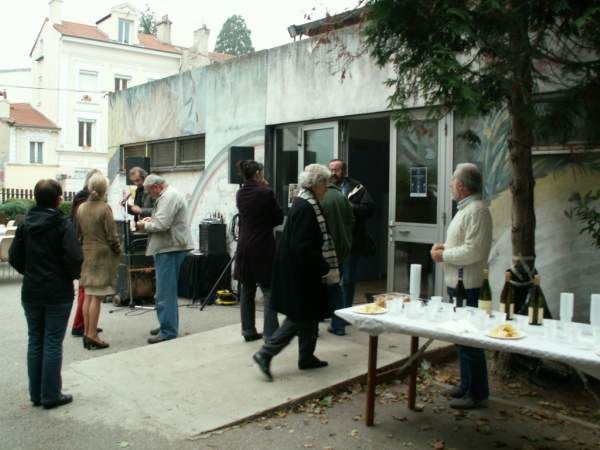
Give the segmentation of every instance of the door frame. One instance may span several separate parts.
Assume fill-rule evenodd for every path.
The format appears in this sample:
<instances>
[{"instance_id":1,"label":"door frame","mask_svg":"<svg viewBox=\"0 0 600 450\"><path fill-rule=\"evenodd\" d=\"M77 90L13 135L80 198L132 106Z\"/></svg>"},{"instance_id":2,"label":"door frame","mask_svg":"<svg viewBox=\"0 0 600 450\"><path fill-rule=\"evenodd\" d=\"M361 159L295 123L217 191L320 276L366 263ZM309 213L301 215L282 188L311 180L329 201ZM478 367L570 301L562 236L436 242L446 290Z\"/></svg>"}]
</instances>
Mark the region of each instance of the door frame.
<instances>
[{"instance_id":1,"label":"door frame","mask_svg":"<svg viewBox=\"0 0 600 450\"><path fill-rule=\"evenodd\" d=\"M339 157L339 121L328 121L324 122L320 122L308 124L302 124L298 125L299 135L299 146L298 169L298 175L304 170L305 164L305 132L307 131L331 128L333 129L333 155L332 159L335 159Z\"/></svg>"},{"instance_id":2,"label":"door frame","mask_svg":"<svg viewBox=\"0 0 600 450\"><path fill-rule=\"evenodd\" d=\"M451 217L452 209L451 191L448 187L451 175L453 146L453 115L449 113L437 121L438 143L438 159L437 166L438 170L437 183L438 188L436 222L435 224L428 224L405 222L396 222L396 206L397 150L398 129L394 122L394 118L390 115L390 143L389 176L390 184L389 188L388 243L387 291L394 291L396 271L394 266L395 262L396 242L405 242L429 244L445 241L447 225ZM443 264L436 264L434 289L435 295L443 295L444 288L443 275ZM426 110L419 110L410 114L415 121L428 120Z\"/></svg>"}]
</instances>

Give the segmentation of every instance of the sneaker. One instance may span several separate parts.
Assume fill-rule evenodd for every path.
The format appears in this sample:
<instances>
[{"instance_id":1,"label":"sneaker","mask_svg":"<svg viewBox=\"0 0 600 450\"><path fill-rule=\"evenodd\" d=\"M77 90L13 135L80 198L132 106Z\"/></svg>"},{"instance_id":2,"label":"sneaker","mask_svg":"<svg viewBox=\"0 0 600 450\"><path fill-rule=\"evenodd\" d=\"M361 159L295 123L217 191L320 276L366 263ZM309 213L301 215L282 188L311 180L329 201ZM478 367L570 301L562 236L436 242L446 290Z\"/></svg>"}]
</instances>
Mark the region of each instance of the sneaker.
<instances>
[{"instance_id":1,"label":"sneaker","mask_svg":"<svg viewBox=\"0 0 600 450\"><path fill-rule=\"evenodd\" d=\"M449 405L451 408L459 410L466 410L482 408L487 408L487 399L477 400L472 399L470 396L465 396L461 398L456 398L451 401Z\"/></svg>"},{"instance_id":2,"label":"sneaker","mask_svg":"<svg viewBox=\"0 0 600 450\"><path fill-rule=\"evenodd\" d=\"M465 392L458 386L454 386L449 388L442 392L442 395L455 399L462 398L465 396Z\"/></svg>"},{"instance_id":3,"label":"sneaker","mask_svg":"<svg viewBox=\"0 0 600 450\"><path fill-rule=\"evenodd\" d=\"M330 327L328 327L327 330L328 332L337 336L345 336L345 331L340 329L334 329Z\"/></svg>"}]
</instances>

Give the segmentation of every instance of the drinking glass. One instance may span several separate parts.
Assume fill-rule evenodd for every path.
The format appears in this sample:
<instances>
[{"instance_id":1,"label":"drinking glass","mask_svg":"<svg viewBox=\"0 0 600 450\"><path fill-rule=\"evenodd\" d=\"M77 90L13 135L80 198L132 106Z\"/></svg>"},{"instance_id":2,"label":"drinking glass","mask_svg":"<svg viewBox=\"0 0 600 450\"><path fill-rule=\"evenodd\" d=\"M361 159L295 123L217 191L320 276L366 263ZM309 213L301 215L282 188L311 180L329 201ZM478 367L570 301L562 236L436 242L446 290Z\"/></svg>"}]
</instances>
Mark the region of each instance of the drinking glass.
<instances>
[{"instance_id":1,"label":"drinking glass","mask_svg":"<svg viewBox=\"0 0 600 450\"><path fill-rule=\"evenodd\" d=\"M600 327L600 294L592 294L590 304L590 324L594 327Z\"/></svg>"},{"instance_id":2,"label":"drinking glass","mask_svg":"<svg viewBox=\"0 0 600 450\"><path fill-rule=\"evenodd\" d=\"M564 292L560 294L560 320L563 322L570 322L572 321L574 305L574 293L566 293Z\"/></svg>"}]
</instances>

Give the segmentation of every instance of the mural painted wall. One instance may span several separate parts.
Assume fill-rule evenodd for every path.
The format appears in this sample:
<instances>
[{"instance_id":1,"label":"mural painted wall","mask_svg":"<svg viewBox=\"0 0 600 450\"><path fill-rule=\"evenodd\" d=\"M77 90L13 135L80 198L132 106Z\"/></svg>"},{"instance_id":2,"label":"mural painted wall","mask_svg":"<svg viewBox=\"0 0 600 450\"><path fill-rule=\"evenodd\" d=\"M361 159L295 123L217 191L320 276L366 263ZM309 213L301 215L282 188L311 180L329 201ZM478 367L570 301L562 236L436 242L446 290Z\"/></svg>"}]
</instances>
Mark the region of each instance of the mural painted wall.
<instances>
[{"instance_id":1,"label":"mural painted wall","mask_svg":"<svg viewBox=\"0 0 600 450\"><path fill-rule=\"evenodd\" d=\"M585 193L600 186L600 154L596 153L575 154L533 155L534 174L536 181L535 189L536 235L536 266L541 276L543 289L552 312L558 318L560 292L575 292L575 321L588 321L590 294L600 292L600 251L592 245L591 236L579 234L579 225L565 216L564 211L573 206L567 201L574 191ZM484 118L467 120L455 117L454 142L454 164L469 161L479 164L484 176L484 196L489 201L494 224L493 244L490 257L491 283L498 299L503 282L503 273L511 264L511 211L512 205L509 187L511 175L508 159L507 135L509 130L507 112L499 111Z\"/></svg>"}]
</instances>

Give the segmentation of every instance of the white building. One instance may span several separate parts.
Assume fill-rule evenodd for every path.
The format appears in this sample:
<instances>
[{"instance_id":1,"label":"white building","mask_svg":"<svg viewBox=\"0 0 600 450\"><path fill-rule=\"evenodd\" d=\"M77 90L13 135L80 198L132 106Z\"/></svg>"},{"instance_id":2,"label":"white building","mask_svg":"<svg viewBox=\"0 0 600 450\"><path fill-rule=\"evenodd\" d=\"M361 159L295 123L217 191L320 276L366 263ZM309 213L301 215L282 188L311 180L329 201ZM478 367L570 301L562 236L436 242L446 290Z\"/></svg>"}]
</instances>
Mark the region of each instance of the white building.
<instances>
[{"instance_id":1,"label":"white building","mask_svg":"<svg viewBox=\"0 0 600 450\"><path fill-rule=\"evenodd\" d=\"M60 130L53 122L27 103L10 103L4 98L0 98L0 179L4 186L16 189L33 189L33 181L45 178L57 178L60 171L58 163L59 159L56 150Z\"/></svg>"},{"instance_id":2,"label":"white building","mask_svg":"<svg viewBox=\"0 0 600 450\"><path fill-rule=\"evenodd\" d=\"M171 44L171 23L166 15L158 25L157 37L149 34L138 33L140 13L132 4L126 3L113 7L110 13L92 25L63 21L61 13L62 0L49 0L50 14L44 21L31 51L32 64L31 75L33 86L40 89L33 89L32 104L61 129L56 151L60 168L59 177L64 179L64 190L79 190L86 172L95 167L107 173L108 156L107 149L107 93L120 90L178 73L182 66L199 65L224 59L229 55L208 53L208 30L203 27L195 33L195 43L193 49L183 49Z\"/></svg>"}]
</instances>

